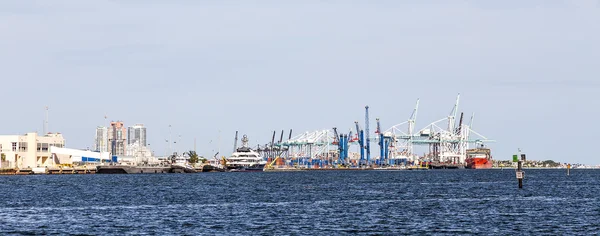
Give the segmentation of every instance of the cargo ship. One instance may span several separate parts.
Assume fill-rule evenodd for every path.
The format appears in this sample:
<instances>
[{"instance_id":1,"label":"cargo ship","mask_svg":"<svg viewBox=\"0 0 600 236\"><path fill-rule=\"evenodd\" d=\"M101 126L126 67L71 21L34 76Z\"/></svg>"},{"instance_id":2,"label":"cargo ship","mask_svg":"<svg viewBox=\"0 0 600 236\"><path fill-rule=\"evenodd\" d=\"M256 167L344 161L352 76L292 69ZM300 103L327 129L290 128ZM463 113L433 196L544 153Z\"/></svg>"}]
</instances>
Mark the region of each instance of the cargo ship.
<instances>
[{"instance_id":1,"label":"cargo ship","mask_svg":"<svg viewBox=\"0 0 600 236\"><path fill-rule=\"evenodd\" d=\"M491 150L482 146L482 147L472 149L468 149L466 153L465 167L468 169L491 169L492 167L493 162L491 154Z\"/></svg>"}]
</instances>

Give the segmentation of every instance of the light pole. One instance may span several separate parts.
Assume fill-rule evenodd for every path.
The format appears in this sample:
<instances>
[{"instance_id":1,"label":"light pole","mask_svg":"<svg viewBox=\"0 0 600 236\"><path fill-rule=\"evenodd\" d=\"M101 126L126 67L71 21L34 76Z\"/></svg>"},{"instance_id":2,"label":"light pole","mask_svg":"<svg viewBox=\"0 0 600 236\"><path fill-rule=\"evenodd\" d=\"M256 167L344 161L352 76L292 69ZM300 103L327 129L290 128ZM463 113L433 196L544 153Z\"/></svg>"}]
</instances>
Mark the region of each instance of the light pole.
<instances>
[{"instance_id":1,"label":"light pole","mask_svg":"<svg viewBox=\"0 0 600 236\"><path fill-rule=\"evenodd\" d=\"M169 127L169 141L168 139L169 145L169 153L170 151L169 155L172 154L172 144L171 146L172 138L172 131L171 133L172 129L170 124Z\"/></svg>"},{"instance_id":2,"label":"light pole","mask_svg":"<svg viewBox=\"0 0 600 236\"><path fill-rule=\"evenodd\" d=\"M177 142L180 144L181 144L181 133L180 135L179 133ZM180 146L176 146L176 151L182 155L183 155L183 152L179 152L182 151L177 148Z\"/></svg>"}]
</instances>

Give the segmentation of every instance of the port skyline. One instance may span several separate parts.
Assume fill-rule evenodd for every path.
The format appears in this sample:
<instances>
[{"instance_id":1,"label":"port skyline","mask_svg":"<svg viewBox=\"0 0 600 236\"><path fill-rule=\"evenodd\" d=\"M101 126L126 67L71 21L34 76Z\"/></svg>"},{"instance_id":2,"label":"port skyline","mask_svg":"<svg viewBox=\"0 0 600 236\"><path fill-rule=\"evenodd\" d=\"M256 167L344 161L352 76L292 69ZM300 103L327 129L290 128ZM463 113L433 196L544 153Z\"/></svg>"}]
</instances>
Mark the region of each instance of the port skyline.
<instances>
[{"instance_id":1,"label":"port skyline","mask_svg":"<svg viewBox=\"0 0 600 236\"><path fill-rule=\"evenodd\" d=\"M337 128L345 132L351 129L355 120L363 122L363 106L370 105L373 120L379 116L384 129L408 119L416 99L420 98L422 107L417 123L417 128L448 115L457 93L463 94L460 110L468 115L475 113L474 129L497 141L493 146L495 159L508 158L520 147L536 159L550 159L562 162L597 164L585 147L594 147L599 124L595 121L599 71L593 62L598 61L600 37L592 22L600 21L595 7L565 3L569 18L551 4L545 3L508 7L468 2L455 4L393 3L367 6L357 3L343 3L343 12L334 4L325 4L317 10L310 4L281 3L274 7L264 3L255 6L218 4L210 6L211 11L201 4L145 5L141 3L97 3L97 8L72 1L71 7L64 6L48 9L38 3L6 3L9 14L1 13L15 22L6 26L4 36L0 41L0 61L6 69L2 78L2 96L7 102L2 107L2 134L21 134L42 129L44 107L49 106L49 131L65 133L68 145L79 148L92 147L93 128L104 123L104 114L113 120L144 123L152 133L148 141L158 154L163 152L170 124L174 135L181 135L181 146L192 147L195 137L198 151L218 149L214 143L221 136L221 150L229 150L235 130L249 135L252 143L269 143L272 130L293 129L298 132ZM130 13L105 19L111 9L127 9ZM564 142L563 133L577 133L577 143ZM174 12L173 17L160 18L152 17ZM226 17L236 11L236 18ZM249 13L245 7L258 10Z\"/></svg>"}]
</instances>

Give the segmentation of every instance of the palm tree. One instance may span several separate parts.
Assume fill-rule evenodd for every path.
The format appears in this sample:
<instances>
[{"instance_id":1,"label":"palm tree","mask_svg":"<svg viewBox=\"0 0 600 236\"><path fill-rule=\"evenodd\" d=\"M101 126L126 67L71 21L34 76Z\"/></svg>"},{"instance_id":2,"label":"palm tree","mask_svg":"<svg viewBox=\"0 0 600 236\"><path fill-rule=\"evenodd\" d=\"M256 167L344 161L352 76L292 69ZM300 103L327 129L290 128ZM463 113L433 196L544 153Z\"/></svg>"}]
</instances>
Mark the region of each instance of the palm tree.
<instances>
[{"instance_id":1,"label":"palm tree","mask_svg":"<svg viewBox=\"0 0 600 236\"><path fill-rule=\"evenodd\" d=\"M192 164L194 164L198 162L199 161L199 157L197 153L194 151L191 150L186 153L189 157L189 162Z\"/></svg>"}]
</instances>

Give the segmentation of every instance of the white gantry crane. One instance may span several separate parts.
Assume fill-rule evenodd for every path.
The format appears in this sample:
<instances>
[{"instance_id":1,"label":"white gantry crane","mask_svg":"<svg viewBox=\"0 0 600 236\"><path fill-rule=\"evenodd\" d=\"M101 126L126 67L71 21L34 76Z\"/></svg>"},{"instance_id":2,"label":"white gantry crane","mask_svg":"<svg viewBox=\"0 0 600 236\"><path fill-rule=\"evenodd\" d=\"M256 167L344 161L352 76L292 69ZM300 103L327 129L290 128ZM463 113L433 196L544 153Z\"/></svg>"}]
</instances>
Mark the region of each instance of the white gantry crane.
<instances>
[{"instance_id":1,"label":"white gantry crane","mask_svg":"<svg viewBox=\"0 0 600 236\"><path fill-rule=\"evenodd\" d=\"M406 121L395 125L383 132L385 137L391 137L392 140L389 149L390 153L389 155L390 159L406 159L412 161L414 161L418 159L417 155L414 154L414 150L413 143L415 136L414 131L418 112L419 104L419 99L417 99L415 107L409 119Z\"/></svg>"},{"instance_id":2,"label":"white gantry crane","mask_svg":"<svg viewBox=\"0 0 600 236\"><path fill-rule=\"evenodd\" d=\"M335 139L334 131L327 129L310 132L306 132L291 138L291 139L282 143L283 146L289 146L289 154L290 158L303 158L316 159L325 157L328 155L330 148L333 148L333 142Z\"/></svg>"}]
</instances>

